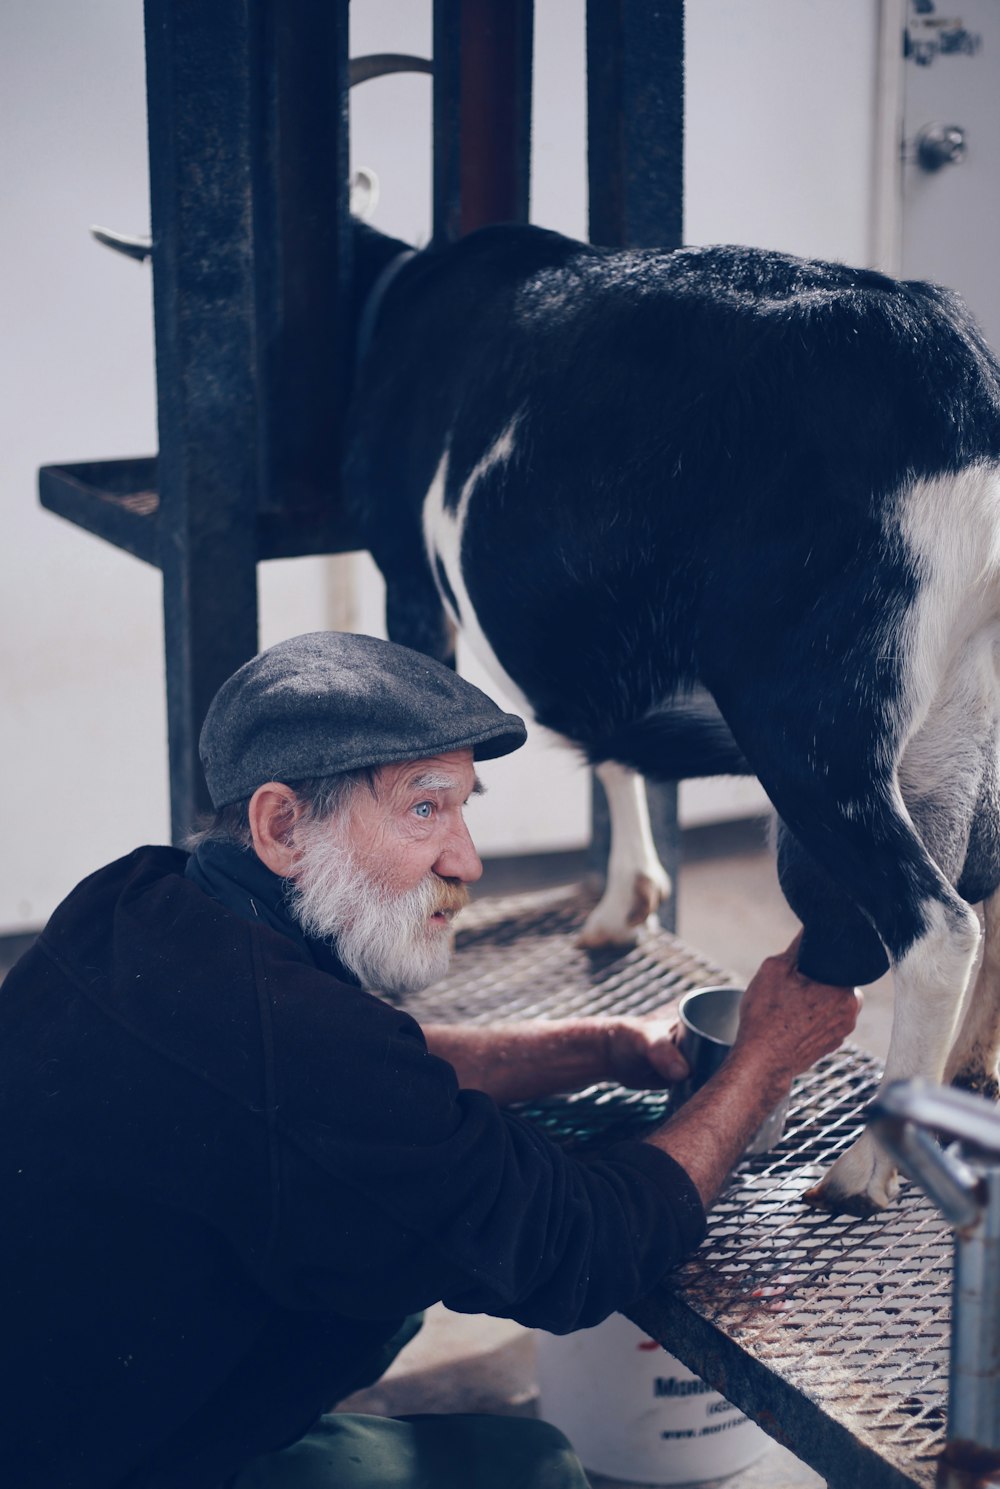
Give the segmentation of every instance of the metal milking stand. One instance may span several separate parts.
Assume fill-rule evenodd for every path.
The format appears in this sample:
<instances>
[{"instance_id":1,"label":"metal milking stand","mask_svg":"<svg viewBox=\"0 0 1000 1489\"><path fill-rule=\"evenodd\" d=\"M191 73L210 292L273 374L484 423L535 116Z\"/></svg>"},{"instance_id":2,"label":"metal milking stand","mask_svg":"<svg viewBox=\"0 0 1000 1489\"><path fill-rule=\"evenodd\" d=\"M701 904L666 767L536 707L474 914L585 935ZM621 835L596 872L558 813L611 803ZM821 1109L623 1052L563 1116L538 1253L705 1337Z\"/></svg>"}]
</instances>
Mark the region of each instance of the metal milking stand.
<instances>
[{"instance_id":1,"label":"metal milking stand","mask_svg":"<svg viewBox=\"0 0 1000 1489\"><path fill-rule=\"evenodd\" d=\"M212 0L211 5L145 0L152 233L149 242L101 231L100 240L134 257L153 259L160 456L44 467L39 480L42 505L162 570L173 836L179 842L210 803L196 751L201 722L217 686L258 649L257 564L270 558L355 551L360 545L341 508L339 446L352 343L348 297L351 245L347 195L348 0ZM625 0L587 0L590 233L602 245L673 246L680 242L682 188L683 0L644 6ZM436 240L455 238L488 222L528 220L533 0L434 0L434 227ZM653 831L665 868L677 876L676 788L659 786L650 794ZM393 56L370 59L364 78L399 68L429 70L429 62ZM672 926L673 901L660 911Z\"/></svg>"},{"instance_id":2,"label":"metal milking stand","mask_svg":"<svg viewBox=\"0 0 1000 1489\"><path fill-rule=\"evenodd\" d=\"M214 691L258 649L257 565L267 559L352 551L360 546L342 511L339 493L339 442L351 357L347 302L350 280L347 131L348 0L144 0L159 456L44 467L38 480L42 505L162 571L172 825L178 842L211 805L196 749L200 728ZM102 240L140 257L146 245L104 232Z\"/></svg>"},{"instance_id":3,"label":"metal milking stand","mask_svg":"<svg viewBox=\"0 0 1000 1489\"><path fill-rule=\"evenodd\" d=\"M872 1106L869 1122L874 1134L944 1215L955 1231L947 1442L939 1473L939 1489L972 1489L983 1484L1000 1482L1000 1116L984 1098L911 1080L891 1085ZM944 1150L932 1136L934 1131L956 1141Z\"/></svg>"}]
</instances>

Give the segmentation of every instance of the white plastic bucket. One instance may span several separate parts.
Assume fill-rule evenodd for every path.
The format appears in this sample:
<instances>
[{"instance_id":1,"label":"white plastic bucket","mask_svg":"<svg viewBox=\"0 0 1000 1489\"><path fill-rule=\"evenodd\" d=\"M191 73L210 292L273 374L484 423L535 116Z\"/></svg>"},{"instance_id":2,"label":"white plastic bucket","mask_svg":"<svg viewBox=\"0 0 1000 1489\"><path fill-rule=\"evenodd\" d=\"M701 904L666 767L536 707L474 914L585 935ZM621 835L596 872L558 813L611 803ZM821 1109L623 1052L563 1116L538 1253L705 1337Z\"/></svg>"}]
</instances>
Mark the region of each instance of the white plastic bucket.
<instances>
[{"instance_id":1,"label":"white plastic bucket","mask_svg":"<svg viewBox=\"0 0 1000 1489\"><path fill-rule=\"evenodd\" d=\"M601 1324L563 1337L535 1331L540 1416L565 1432L586 1469L608 1476L644 1484L671 1485L716 1479L741 1470L761 1456L770 1443L769 1436L622 1315L614 1315Z\"/></svg>"}]
</instances>

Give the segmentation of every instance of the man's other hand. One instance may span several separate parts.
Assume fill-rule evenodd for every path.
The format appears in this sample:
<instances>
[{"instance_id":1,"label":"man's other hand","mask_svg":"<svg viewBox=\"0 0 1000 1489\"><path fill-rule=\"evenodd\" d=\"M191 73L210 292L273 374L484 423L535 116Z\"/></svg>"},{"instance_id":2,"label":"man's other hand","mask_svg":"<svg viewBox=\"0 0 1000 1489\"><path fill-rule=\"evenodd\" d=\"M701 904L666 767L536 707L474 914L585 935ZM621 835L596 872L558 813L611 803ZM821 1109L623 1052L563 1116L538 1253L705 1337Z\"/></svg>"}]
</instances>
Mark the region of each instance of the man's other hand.
<instances>
[{"instance_id":1,"label":"man's other hand","mask_svg":"<svg viewBox=\"0 0 1000 1489\"><path fill-rule=\"evenodd\" d=\"M652 1015L645 1017L625 1017L607 1020L607 1047L608 1079L631 1089L662 1089L685 1079L690 1072L688 1064L678 1046L680 1026L676 1020Z\"/></svg>"}]
</instances>

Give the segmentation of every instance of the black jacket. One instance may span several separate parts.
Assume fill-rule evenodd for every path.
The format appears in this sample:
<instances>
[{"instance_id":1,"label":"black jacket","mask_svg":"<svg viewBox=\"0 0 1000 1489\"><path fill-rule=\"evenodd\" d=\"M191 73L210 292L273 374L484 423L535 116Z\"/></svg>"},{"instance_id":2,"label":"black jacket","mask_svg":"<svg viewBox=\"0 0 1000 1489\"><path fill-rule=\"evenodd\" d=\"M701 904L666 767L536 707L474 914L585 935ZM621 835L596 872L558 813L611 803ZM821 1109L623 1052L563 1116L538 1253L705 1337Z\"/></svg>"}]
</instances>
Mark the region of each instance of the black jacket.
<instances>
[{"instance_id":1,"label":"black jacket","mask_svg":"<svg viewBox=\"0 0 1000 1489\"><path fill-rule=\"evenodd\" d=\"M0 1401L0 1484L18 1489L208 1489L250 1458L294 1440L349 1387L406 1314L442 1298L451 1308L506 1316L559 1332L594 1323L649 1290L700 1237L705 1218L691 1181L668 1156L644 1143L620 1143L587 1163L571 1158L479 1091L459 1091L452 1067L428 1053L420 1028L407 1014L317 967L306 944L232 912L184 876L185 854L146 847L90 876L69 896L0 990L0 1184L6 1200L0 1243L5 1388Z\"/></svg>"}]
</instances>

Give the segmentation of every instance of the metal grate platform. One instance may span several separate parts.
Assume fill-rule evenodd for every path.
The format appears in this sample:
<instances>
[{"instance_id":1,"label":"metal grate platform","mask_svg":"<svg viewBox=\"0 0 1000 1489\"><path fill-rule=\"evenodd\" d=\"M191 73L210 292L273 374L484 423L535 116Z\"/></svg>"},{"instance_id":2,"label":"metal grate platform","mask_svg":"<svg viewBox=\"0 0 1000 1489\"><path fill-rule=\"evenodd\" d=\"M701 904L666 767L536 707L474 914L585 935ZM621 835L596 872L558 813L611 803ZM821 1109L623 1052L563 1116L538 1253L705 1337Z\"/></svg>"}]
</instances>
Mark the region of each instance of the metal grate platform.
<instances>
[{"instance_id":1,"label":"metal grate platform","mask_svg":"<svg viewBox=\"0 0 1000 1489\"><path fill-rule=\"evenodd\" d=\"M880 1072L872 1058L847 1046L797 1083L783 1140L772 1152L743 1161L712 1211L706 1242L671 1282L631 1311L634 1319L836 1486L854 1489L930 1489L944 1443L951 1302L952 1235L928 1199L910 1187L887 1213L868 1221L810 1211L800 1197L858 1132ZM632 952L595 954L578 949L573 940L594 900L579 888L477 901L463 914L452 971L447 979L406 1005L420 1018L482 1022L512 1018L648 1012L666 1007L688 989L733 977L664 931L652 932ZM655 1125L666 1113L666 1096L605 1085L519 1109L565 1145L584 1151Z\"/></svg>"}]
</instances>

